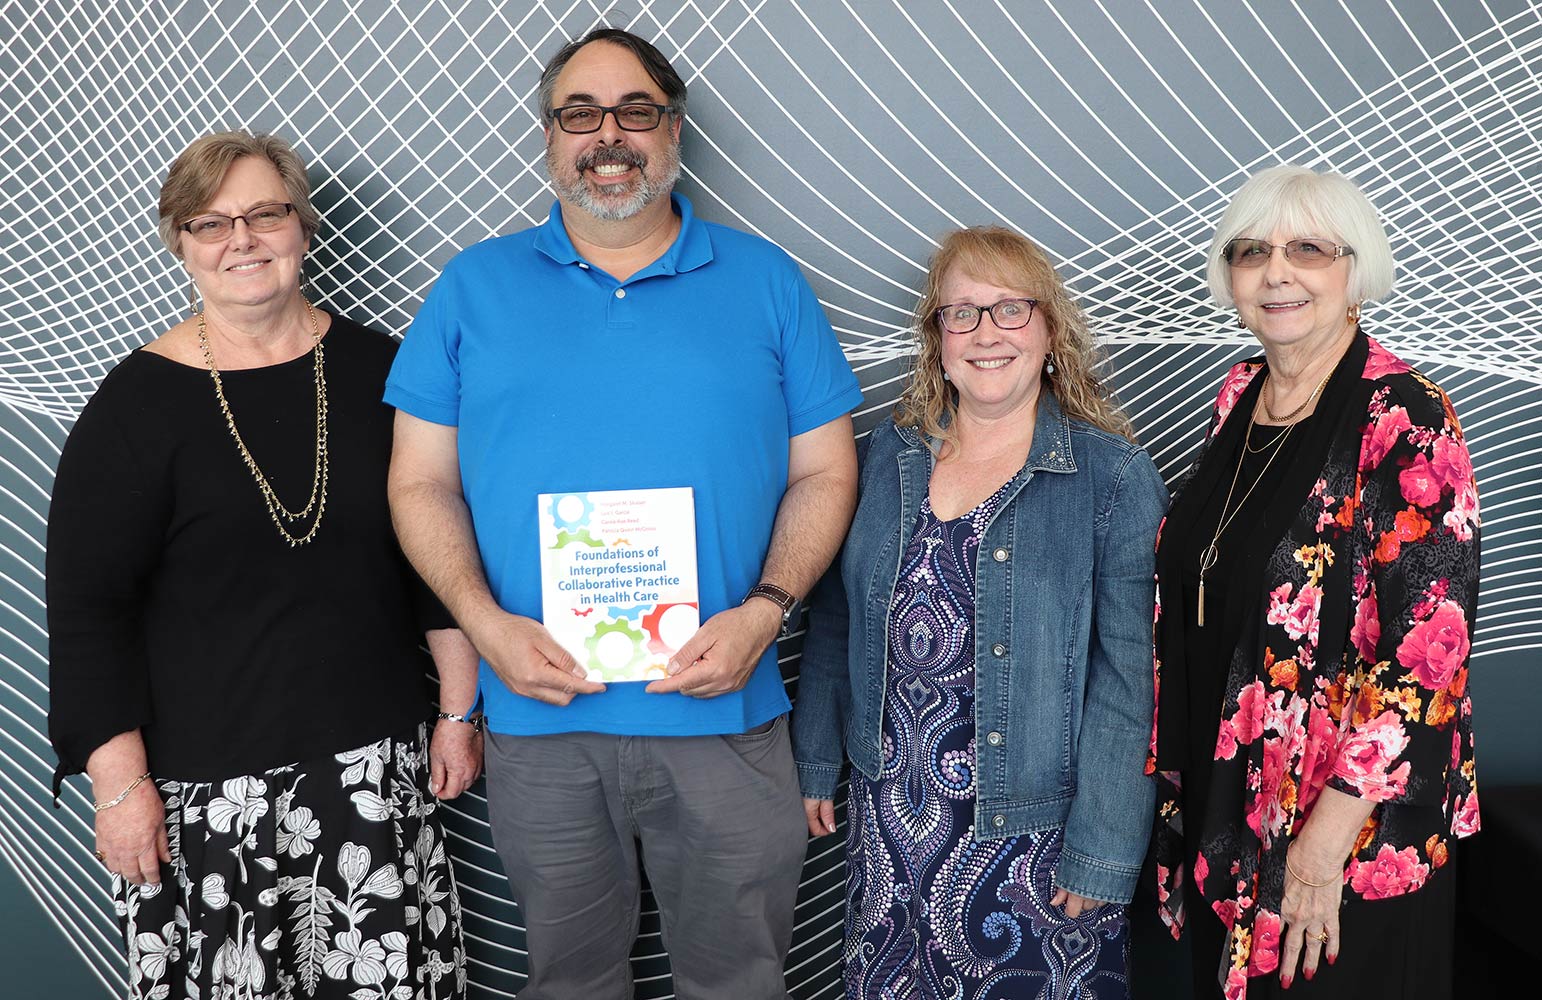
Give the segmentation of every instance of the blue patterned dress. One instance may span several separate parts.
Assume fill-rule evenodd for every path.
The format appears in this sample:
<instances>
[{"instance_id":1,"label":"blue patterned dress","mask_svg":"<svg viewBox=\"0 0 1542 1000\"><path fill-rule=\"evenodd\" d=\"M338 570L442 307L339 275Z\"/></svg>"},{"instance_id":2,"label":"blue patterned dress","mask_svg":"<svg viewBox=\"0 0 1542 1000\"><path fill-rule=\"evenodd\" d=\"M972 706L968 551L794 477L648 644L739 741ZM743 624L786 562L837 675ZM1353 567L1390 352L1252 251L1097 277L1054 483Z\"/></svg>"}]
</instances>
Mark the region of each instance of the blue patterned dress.
<instances>
[{"instance_id":1,"label":"blue patterned dress","mask_svg":"<svg viewBox=\"0 0 1542 1000\"><path fill-rule=\"evenodd\" d=\"M974 605L975 561L980 540L1002 497L999 492L959 518L941 522L925 501L903 558L888 621L889 668L883 709L882 772L877 782L855 772L850 789L845 974L847 997L861 1000L995 1000L1126 997L1129 933L1124 907L1105 905L1072 921L1049 902L1064 829L985 841L975 840Z\"/></svg>"}]
</instances>

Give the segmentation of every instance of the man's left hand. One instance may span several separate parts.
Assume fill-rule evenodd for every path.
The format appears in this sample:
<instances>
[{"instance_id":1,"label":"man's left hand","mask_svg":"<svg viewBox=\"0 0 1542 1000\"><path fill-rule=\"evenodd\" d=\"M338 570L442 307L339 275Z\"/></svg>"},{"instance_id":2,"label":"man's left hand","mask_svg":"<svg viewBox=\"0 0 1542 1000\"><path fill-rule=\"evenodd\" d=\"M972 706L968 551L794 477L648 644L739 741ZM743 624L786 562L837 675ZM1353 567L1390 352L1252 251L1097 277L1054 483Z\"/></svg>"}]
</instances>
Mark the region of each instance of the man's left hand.
<instances>
[{"instance_id":1,"label":"man's left hand","mask_svg":"<svg viewBox=\"0 0 1542 1000\"><path fill-rule=\"evenodd\" d=\"M745 686L764 652L776 638L781 628L781 611L775 604L762 598L754 598L740 606L720 612L705 622L671 660L668 669L670 677L649 683L647 693L679 693L698 698L708 698L739 690Z\"/></svg>"},{"instance_id":2,"label":"man's left hand","mask_svg":"<svg viewBox=\"0 0 1542 1000\"><path fill-rule=\"evenodd\" d=\"M438 720L429 746L430 772L430 792L442 800L454 799L475 782L481 772L483 763L483 737L476 727L465 722Z\"/></svg>"}]
</instances>

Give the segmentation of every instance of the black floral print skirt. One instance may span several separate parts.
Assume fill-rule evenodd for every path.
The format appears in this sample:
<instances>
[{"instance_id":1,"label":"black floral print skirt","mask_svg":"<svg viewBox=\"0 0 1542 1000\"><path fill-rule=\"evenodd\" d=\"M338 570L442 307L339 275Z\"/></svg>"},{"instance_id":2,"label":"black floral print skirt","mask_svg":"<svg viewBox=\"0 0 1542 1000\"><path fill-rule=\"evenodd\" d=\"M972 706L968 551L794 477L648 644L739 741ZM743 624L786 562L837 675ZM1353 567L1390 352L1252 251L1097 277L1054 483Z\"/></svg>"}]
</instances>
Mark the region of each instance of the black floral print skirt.
<instances>
[{"instance_id":1,"label":"black floral print skirt","mask_svg":"<svg viewBox=\"0 0 1542 1000\"><path fill-rule=\"evenodd\" d=\"M460 907L434 798L429 792L426 728L331 756L213 783L157 781L165 806L172 862L162 866L162 885L136 887L115 876L112 887L129 957L129 997L133 1000L298 1000L302 998L436 1000L465 998L466 986Z\"/></svg>"}]
</instances>

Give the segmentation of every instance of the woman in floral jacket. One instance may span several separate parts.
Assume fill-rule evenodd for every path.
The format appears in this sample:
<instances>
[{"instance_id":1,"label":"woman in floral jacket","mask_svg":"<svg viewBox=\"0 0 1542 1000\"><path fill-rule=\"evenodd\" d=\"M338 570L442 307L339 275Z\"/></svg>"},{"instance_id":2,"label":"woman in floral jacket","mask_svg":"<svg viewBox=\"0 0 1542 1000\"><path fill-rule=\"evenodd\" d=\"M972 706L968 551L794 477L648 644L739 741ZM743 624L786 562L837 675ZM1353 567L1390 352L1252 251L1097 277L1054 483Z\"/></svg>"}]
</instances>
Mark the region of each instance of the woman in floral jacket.
<instances>
[{"instance_id":1,"label":"woman in floral jacket","mask_svg":"<svg viewBox=\"0 0 1542 1000\"><path fill-rule=\"evenodd\" d=\"M1173 934L1189 929L1197 995L1274 996L1302 975L1289 996L1450 997L1454 894L1448 842L1478 829L1467 663L1478 592L1478 503L1471 464L1457 418L1444 391L1360 330L1361 303L1390 291L1393 263L1385 233L1365 196L1344 177L1287 166L1260 172L1243 186L1219 224L1211 252L1210 289L1262 343L1265 357L1233 366L1221 387L1205 444L1176 494L1158 544L1157 714L1148 769L1159 774L1158 899Z\"/></svg>"}]
</instances>

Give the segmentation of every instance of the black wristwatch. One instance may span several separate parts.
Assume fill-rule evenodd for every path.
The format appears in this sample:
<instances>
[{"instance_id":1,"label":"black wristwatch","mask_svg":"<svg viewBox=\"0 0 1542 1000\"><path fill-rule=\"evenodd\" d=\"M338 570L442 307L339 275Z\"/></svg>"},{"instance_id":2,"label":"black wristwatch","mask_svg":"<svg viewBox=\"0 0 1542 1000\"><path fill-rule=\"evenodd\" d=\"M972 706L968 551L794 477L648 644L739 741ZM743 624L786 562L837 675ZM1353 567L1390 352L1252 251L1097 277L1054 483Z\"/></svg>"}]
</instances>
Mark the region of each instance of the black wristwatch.
<instances>
[{"instance_id":1,"label":"black wristwatch","mask_svg":"<svg viewBox=\"0 0 1542 1000\"><path fill-rule=\"evenodd\" d=\"M756 597L764 598L775 604L781 611L782 621L780 636L786 637L796 618L800 601L791 593L775 585L762 582L751 588L740 605Z\"/></svg>"}]
</instances>

